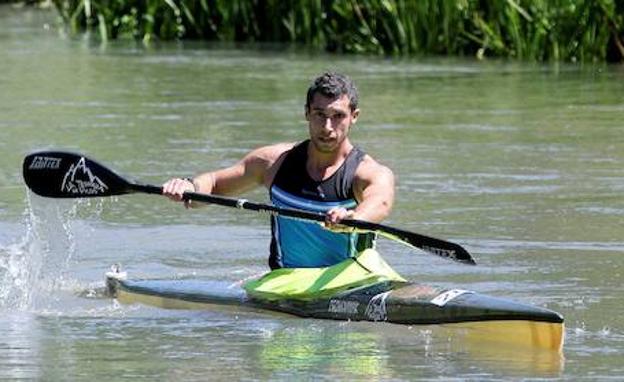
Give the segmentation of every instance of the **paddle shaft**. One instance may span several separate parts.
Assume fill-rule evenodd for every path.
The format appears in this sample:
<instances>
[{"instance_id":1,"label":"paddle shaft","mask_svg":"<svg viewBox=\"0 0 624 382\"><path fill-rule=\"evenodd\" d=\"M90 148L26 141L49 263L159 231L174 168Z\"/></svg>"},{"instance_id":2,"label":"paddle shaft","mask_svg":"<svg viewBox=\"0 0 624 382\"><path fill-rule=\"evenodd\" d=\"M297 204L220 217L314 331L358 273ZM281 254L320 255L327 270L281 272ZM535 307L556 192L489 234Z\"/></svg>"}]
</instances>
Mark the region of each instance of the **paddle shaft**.
<instances>
[{"instance_id":1,"label":"paddle shaft","mask_svg":"<svg viewBox=\"0 0 624 382\"><path fill-rule=\"evenodd\" d=\"M305 220L324 222L326 218L324 214L293 209L283 208L261 203L252 202L242 198L238 199L216 195L193 192L186 192L182 195L184 200L198 201L203 203L216 204L224 206L259 212L268 213L272 215L278 215ZM162 187L144 184L136 184L130 183L130 190L137 192L141 192L151 194L162 194ZM372 227L361 223L368 223L363 221L346 219L340 222L343 225L368 230Z\"/></svg>"},{"instance_id":2,"label":"paddle shaft","mask_svg":"<svg viewBox=\"0 0 624 382\"><path fill-rule=\"evenodd\" d=\"M350 219L345 219L340 222L341 225L351 227L362 232L375 232L381 235L404 243L441 257L445 257L468 264L475 265L475 261L465 249L459 245L435 238L422 235L381 224L366 221ZM324 214L280 207L261 203L251 202L245 199L237 199L217 195L192 192L185 192L183 196L184 200L196 201L247 210L311 221L324 222L326 218ZM162 187L143 184L135 184L129 183L130 188L134 191L155 194L162 194Z\"/></svg>"}]
</instances>

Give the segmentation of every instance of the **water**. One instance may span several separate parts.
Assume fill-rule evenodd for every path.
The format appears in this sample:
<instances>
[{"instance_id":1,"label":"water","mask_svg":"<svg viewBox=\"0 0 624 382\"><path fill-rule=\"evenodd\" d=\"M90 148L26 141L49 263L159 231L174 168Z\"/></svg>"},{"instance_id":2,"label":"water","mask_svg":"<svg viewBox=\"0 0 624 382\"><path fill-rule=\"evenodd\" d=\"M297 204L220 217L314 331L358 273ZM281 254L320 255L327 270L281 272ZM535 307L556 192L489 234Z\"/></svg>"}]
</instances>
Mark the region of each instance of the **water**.
<instances>
[{"instance_id":1,"label":"water","mask_svg":"<svg viewBox=\"0 0 624 382\"><path fill-rule=\"evenodd\" d=\"M201 43L166 43L146 48L127 41L102 46L86 38L69 38L58 31L54 12L19 9L0 7L0 298L0 379L79 380L226 380L448 380L547 379L560 380L618 380L624 373L623 265L624 183L621 125L624 115L623 67L550 65L451 59L386 59L319 55L292 48L247 46L235 47ZM126 176L157 184L174 175L184 176L233 163L250 149L272 142L301 140L307 135L302 111L308 80L327 68L347 72L360 84L362 115L352 134L354 142L395 170L398 180L397 204L388 224L459 242L478 258L477 268L448 262L384 240L379 247L386 260L404 277L447 287L458 287L544 306L562 313L567 322L564 356L462 341L441 329L311 320L241 311L169 311L140 306L122 306L100 296L105 271L115 262L135 277L190 277L233 282L265 271L268 225L265 216L218 207L189 211L155 196L139 195L84 201L46 199L28 194L21 178L21 162L25 154L40 148L68 149L85 153ZM247 194L248 199L267 201L264 190Z\"/></svg>"}]
</instances>

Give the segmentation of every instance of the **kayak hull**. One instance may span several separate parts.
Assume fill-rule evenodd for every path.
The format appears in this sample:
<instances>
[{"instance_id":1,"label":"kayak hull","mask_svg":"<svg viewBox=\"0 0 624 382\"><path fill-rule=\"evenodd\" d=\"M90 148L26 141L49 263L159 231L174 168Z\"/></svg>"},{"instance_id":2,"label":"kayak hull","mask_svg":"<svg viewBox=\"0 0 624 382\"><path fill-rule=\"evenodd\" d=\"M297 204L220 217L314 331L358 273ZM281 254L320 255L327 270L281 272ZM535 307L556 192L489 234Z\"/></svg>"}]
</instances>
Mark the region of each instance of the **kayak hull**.
<instances>
[{"instance_id":1,"label":"kayak hull","mask_svg":"<svg viewBox=\"0 0 624 382\"><path fill-rule=\"evenodd\" d=\"M274 299L251 296L239 285L220 282L189 280L131 280L110 272L107 276L107 291L122 303L140 303L168 309L209 309L216 305L242 307L280 312L303 317L326 319L361 321L379 321L407 325L442 325L459 330L466 336L481 340L505 341L518 346L528 346L561 351L564 339L564 321L561 315L551 310L464 290L447 290L417 283L388 281L341 292L331 297L310 299Z\"/></svg>"}]
</instances>

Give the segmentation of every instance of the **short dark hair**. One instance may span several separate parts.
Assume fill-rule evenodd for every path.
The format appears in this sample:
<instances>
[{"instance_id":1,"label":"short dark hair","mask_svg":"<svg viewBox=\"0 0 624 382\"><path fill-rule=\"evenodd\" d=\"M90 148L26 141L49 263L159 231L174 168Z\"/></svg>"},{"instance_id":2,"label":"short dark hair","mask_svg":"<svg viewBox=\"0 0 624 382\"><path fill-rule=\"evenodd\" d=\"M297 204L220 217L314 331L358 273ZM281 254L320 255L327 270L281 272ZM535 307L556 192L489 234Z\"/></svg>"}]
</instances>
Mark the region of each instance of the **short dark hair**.
<instances>
[{"instance_id":1,"label":"short dark hair","mask_svg":"<svg viewBox=\"0 0 624 382\"><path fill-rule=\"evenodd\" d=\"M349 99L349 104L351 111L355 110L358 105L358 91L353 81L348 76L333 72L326 72L315 79L307 90L306 110L309 110L310 105L315 94L318 93L326 97L335 98L339 97L343 95L347 95Z\"/></svg>"}]
</instances>

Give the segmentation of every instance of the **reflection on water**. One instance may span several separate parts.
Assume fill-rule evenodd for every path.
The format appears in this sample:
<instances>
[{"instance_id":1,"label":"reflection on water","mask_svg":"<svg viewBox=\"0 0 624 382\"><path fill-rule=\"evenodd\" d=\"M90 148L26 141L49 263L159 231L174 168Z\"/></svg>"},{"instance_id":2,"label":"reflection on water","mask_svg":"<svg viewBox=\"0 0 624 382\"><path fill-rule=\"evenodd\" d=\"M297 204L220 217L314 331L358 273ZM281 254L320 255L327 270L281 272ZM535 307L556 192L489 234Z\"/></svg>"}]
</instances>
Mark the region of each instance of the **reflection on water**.
<instances>
[{"instance_id":1,"label":"reflection on water","mask_svg":"<svg viewBox=\"0 0 624 382\"><path fill-rule=\"evenodd\" d=\"M560 375L564 369L564 357L563 353L551 350L516 346L509 346L504 339L483 339L478 335L466 335L459 330L446 328L449 338L452 338L451 345L449 350L453 352L464 353L477 364L485 370L491 370L495 373L503 373L507 375L543 377L554 377ZM440 327L436 330L444 331Z\"/></svg>"},{"instance_id":2,"label":"reflection on water","mask_svg":"<svg viewBox=\"0 0 624 382\"><path fill-rule=\"evenodd\" d=\"M5 380L38 380L41 376L41 369L42 365L41 361L44 356L40 352L40 340L44 334L40 329L38 320L36 316L30 313L24 312L13 312L9 313L3 312L0 316L0 355L0 379Z\"/></svg>"},{"instance_id":3,"label":"reflection on water","mask_svg":"<svg viewBox=\"0 0 624 382\"><path fill-rule=\"evenodd\" d=\"M377 323L345 323L284 317L274 318L269 315L245 312L234 315L230 313L153 310L135 307L114 307L104 316L30 316L22 329L10 328L11 336L1 342L8 356L2 362L11 366L2 376L31 378L41 371L51 380L61 380L68 374L78 379L132 376L140 380L182 378L189 380L204 380L207 374L212 380L237 379L288 380L302 378L344 380L373 379L377 380L454 378L467 369L483 378L516 377L550 378L560 376L563 360L559 353L522 349L510 349L485 343L467 342L452 331L433 326L425 328L407 327ZM34 339L25 330L38 334L34 343L23 343Z\"/></svg>"},{"instance_id":4,"label":"reflection on water","mask_svg":"<svg viewBox=\"0 0 624 382\"><path fill-rule=\"evenodd\" d=\"M267 336L257 357L256 362L261 365L263 377L270 378L276 375L287 375L292 369L300 372L308 370L327 370L338 379L356 379L366 376L387 378L386 357L379 356L385 351L377 346L376 336L370 333L347 332L341 333L330 332L311 324L308 328L296 327L274 332Z\"/></svg>"},{"instance_id":5,"label":"reflection on water","mask_svg":"<svg viewBox=\"0 0 624 382\"><path fill-rule=\"evenodd\" d=\"M521 348L511 349L499 343L480 342L465 337L461 331L437 326L401 328L395 325L360 323L335 324L343 330L337 333L335 328L329 329L324 325L287 329L271 334L261 353L261 363L263 370L272 372L268 376L294 369L329 370L340 379L359 379L365 377L384 379L393 379L413 368L422 369L420 373L408 373L414 377L432 377L438 366L442 371L449 368L447 356L451 355L473 363L473 367L478 367L484 374L529 375L537 377L555 377L563 371L563 356L558 352ZM413 360L402 365L399 361L407 358ZM424 360L428 367L421 366ZM399 375L393 375L393 370L397 371Z\"/></svg>"}]
</instances>

